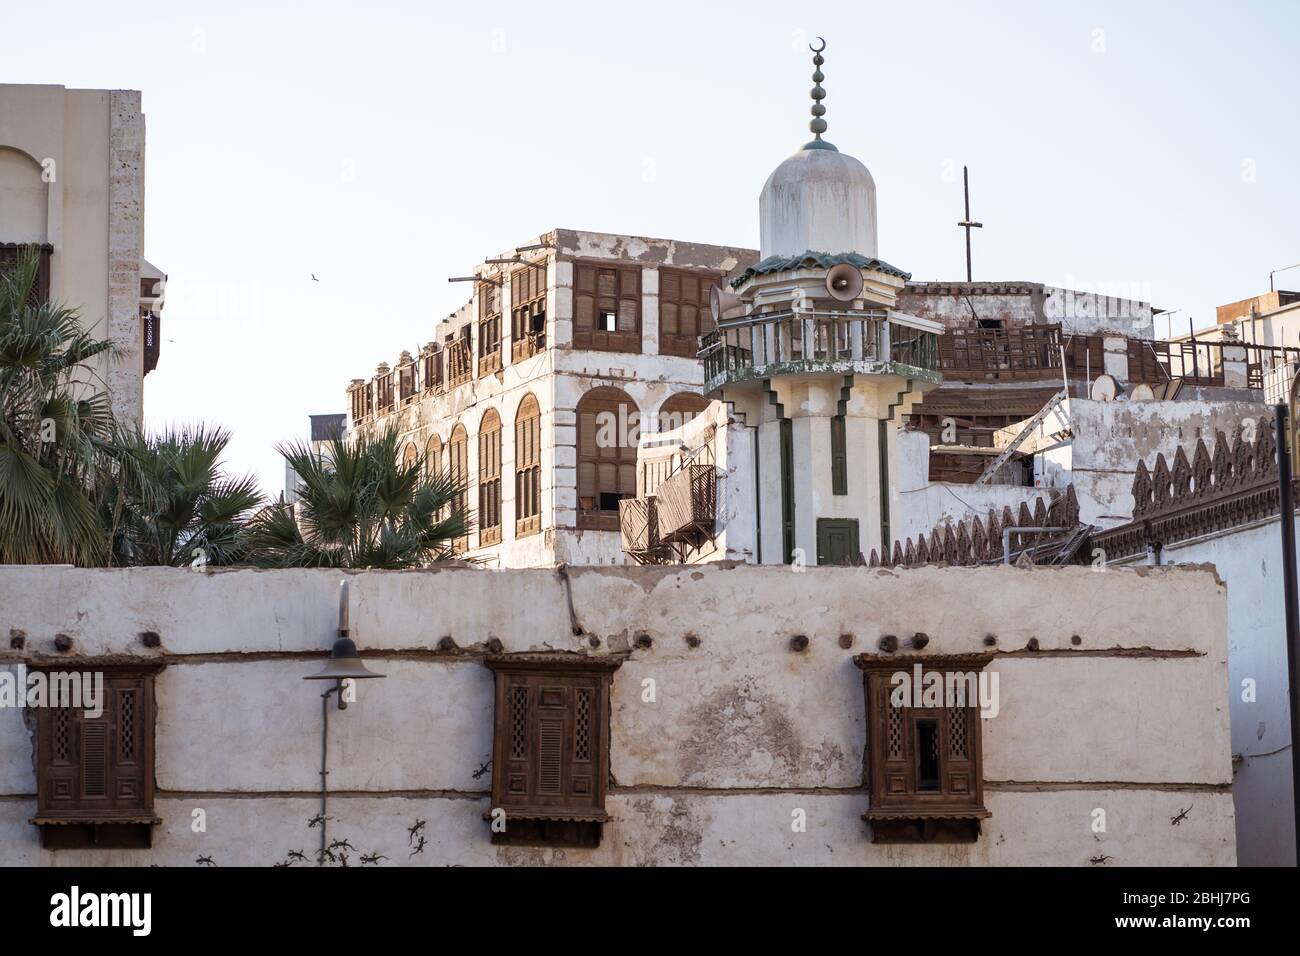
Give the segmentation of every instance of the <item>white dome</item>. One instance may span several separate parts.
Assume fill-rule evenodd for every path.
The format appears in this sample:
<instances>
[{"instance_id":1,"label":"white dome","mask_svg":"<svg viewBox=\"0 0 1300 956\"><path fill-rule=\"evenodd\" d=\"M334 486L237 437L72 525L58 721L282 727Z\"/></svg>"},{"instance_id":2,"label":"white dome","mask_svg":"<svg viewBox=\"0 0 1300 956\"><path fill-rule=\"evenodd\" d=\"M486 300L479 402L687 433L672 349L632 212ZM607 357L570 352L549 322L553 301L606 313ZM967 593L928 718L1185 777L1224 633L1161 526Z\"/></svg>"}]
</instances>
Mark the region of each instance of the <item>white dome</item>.
<instances>
[{"instance_id":1,"label":"white dome","mask_svg":"<svg viewBox=\"0 0 1300 956\"><path fill-rule=\"evenodd\" d=\"M878 257L876 187L869 170L857 159L829 147L802 149L781 163L769 177L760 195L760 257L798 255L808 251L821 252L833 255L852 252L868 258Z\"/></svg>"}]
</instances>

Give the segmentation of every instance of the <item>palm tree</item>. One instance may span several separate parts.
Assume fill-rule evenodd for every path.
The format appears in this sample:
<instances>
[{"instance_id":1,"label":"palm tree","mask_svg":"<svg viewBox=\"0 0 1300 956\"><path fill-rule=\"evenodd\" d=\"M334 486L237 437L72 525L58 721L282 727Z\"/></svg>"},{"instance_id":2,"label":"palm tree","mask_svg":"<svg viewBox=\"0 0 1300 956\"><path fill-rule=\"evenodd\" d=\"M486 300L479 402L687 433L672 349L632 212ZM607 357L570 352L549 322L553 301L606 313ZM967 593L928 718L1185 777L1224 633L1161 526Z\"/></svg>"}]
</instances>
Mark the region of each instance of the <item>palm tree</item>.
<instances>
[{"instance_id":1,"label":"palm tree","mask_svg":"<svg viewBox=\"0 0 1300 956\"><path fill-rule=\"evenodd\" d=\"M297 505L279 502L264 509L253 521L250 536L250 562L265 567L299 567L405 569L456 559L455 542L468 534L470 518L463 507L464 483L444 473L430 473L421 457L411 462L398 461L396 433L391 430L378 437L359 436L352 444L335 437L322 457L302 443L277 448L298 475L301 483Z\"/></svg>"},{"instance_id":2,"label":"palm tree","mask_svg":"<svg viewBox=\"0 0 1300 956\"><path fill-rule=\"evenodd\" d=\"M230 440L229 431L198 426L146 436L138 432L121 434L110 448L117 474L103 512L111 531L115 563L127 565L180 566L188 565L215 566L237 564L244 558L246 525L254 509L264 501L252 477L230 478L222 471L219 460Z\"/></svg>"},{"instance_id":3,"label":"palm tree","mask_svg":"<svg viewBox=\"0 0 1300 956\"><path fill-rule=\"evenodd\" d=\"M0 273L0 563L70 563L94 566L108 562L107 537L97 509L109 477L103 452L115 429L109 399L87 363L90 358L112 350L111 342L95 339L82 328L76 311L47 303L34 303L32 293L37 277L38 259L31 249L22 251L14 268Z\"/></svg>"}]
</instances>

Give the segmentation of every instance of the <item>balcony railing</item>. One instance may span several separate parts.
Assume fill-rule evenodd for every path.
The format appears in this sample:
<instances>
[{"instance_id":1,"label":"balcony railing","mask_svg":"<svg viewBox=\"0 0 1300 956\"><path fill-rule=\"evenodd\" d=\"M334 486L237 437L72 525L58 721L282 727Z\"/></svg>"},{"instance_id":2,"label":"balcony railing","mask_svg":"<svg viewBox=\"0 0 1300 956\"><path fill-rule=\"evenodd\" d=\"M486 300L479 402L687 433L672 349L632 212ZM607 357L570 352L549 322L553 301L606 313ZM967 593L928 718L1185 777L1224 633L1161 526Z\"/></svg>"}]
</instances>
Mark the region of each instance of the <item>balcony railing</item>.
<instances>
[{"instance_id":1,"label":"balcony railing","mask_svg":"<svg viewBox=\"0 0 1300 956\"><path fill-rule=\"evenodd\" d=\"M1060 378L1062 362L1062 337L1060 324L1003 328L954 329L939 338L940 368L946 378L973 380L992 380ZM1103 369L1104 356L1100 336L1092 343L1087 336L1073 336L1066 343L1066 364L1087 365L1089 358L1087 350L1095 345L1094 367L1099 374Z\"/></svg>"},{"instance_id":2,"label":"balcony railing","mask_svg":"<svg viewBox=\"0 0 1300 956\"><path fill-rule=\"evenodd\" d=\"M935 372L939 366L938 335L890 318L886 312L856 313L787 311L753 315L723 324L701 337L699 356L704 363L707 388L715 388L729 380L736 381L765 375L818 370L818 366L834 363L859 362L880 363L893 362Z\"/></svg>"}]
</instances>

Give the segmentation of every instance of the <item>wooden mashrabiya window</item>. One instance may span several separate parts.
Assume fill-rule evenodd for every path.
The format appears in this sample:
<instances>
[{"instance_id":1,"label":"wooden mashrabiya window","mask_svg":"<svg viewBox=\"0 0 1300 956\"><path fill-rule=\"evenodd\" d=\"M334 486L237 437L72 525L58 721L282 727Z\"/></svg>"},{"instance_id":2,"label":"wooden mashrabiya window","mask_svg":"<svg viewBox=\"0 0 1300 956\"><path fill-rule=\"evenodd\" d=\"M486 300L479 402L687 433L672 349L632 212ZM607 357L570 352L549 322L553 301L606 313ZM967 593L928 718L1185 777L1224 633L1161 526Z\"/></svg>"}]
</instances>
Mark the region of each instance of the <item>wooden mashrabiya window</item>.
<instances>
[{"instance_id":1,"label":"wooden mashrabiya window","mask_svg":"<svg viewBox=\"0 0 1300 956\"><path fill-rule=\"evenodd\" d=\"M868 730L868 777L871 808L861 816L871 824L873 843L974 843L980 834L980 820L990 816L983 803L982 745L977 677L993 657L987 654L920 657L861 655L853 659L863 672ZM941 697L928 700L915 681L917 664L923 676L936 673L942 680ZM910 705L895 705L896 675L906 675L912 690ZM950 685L965 688L965 706L948 706L960 700L947 693Z\"/></svg>"},{"instance_id":2,"label":"wooden mashrabiya window","mask_svg":"<svg viewBox=\"0 0 1300 956\"><path fill-rule=\"evenodd\" d=\"M605 800L609 775L610 696L613 672L621 665L621 658L599 658L564 652L489 655L485 662L495 675L495 710L493 750L492 805L484 819L502 818L505 827L492 826L492 841L497 844L593 848L598 846L606 819Z\"/></svg>"},{"instance_id":3,"label":"wooden mashrabiya window","mask_svg":"<svg viewBox=\"0 0 1300 956\"><path fill-rule=\"evenodd\" d=\"M501 297L501 280L480 281L478 293L479 317L478 321L479 329L478 345L479 349L479 365L478 372L480 376L500 371L502 367L501 346L501 324L502 320Z\"/></svg>"},{"instance_id":4,"label":"wooden mashrabiya window","mask_svg":"<svg viewBox=\"0 0 1300 956\"><path fill-rule=\"evenodd\" d=\"M62 661L30 667L48 675L103 673L102 713L95 717L83 708L45 706L34 708L36 733L34 739L37 786L37 812L30 822L41 829L43 847L50 849L99 848L150 848L153 826L160 821L154 813L154 740L155 720L154 677L162 665L149 662L109 666L92 660Z\"/></svg>"},{"instance_id":5,"label":"wooden mashrabiya window","mask_svg":"<svg viewBox=\"0 0 1300 956\"><path fill-rule=\"evenodd\" d=\"M511 313L512 361L519 361L544 350L546 342L547 294L547 267L545 261L515 270L511 275Z\"/></svg>"},{"instance_id":6,"label":"wooden mashrabiya window","mask_svg":"<svg viewBox=\"0 0 1300 956\"><path fill-rule=\"evenodd\" d=\"M574 262L574 303L573 348L634 353L641 353L641 268L636 266Z\"/></svg>"}]
</instances>

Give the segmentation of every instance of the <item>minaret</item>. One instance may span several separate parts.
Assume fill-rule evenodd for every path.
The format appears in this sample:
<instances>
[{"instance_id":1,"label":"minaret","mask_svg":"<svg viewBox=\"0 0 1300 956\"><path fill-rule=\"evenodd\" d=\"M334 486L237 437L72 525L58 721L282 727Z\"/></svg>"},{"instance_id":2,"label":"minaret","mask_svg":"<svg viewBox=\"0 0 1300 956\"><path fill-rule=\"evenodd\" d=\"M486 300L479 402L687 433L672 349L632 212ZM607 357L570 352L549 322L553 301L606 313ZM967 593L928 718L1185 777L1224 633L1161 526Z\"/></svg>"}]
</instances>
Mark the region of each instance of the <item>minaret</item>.
<instances>
[{"instance_id":1,"label":"minaret","mask_svg":"<svg viewBox=\"0 0 1300 956\"><path fill-rule=\"evenodd\" d=\"M910 275L877 257L876 185L867 167L826 140L825 40L813 47L812 139L775 169L760 195L760 262L714 293L714 315L719 327L701 340L707 395L731 403L750 435L755 460L754 557L760 563L838 563L894 540L890 528L898 467L896 428L909 407L939 382L937 346L940 324L897 313L896 299Z\"/></svg>"}]
</instances>

